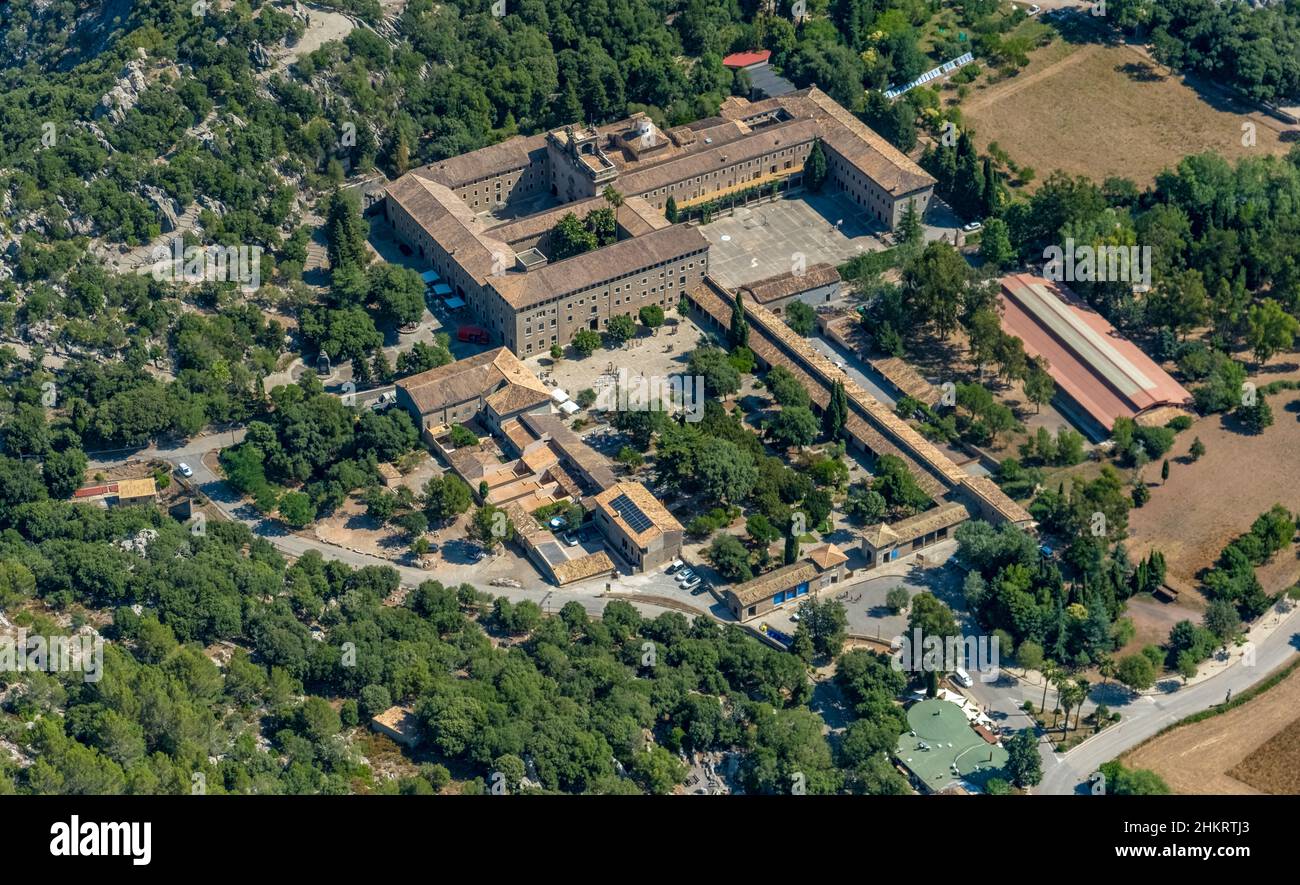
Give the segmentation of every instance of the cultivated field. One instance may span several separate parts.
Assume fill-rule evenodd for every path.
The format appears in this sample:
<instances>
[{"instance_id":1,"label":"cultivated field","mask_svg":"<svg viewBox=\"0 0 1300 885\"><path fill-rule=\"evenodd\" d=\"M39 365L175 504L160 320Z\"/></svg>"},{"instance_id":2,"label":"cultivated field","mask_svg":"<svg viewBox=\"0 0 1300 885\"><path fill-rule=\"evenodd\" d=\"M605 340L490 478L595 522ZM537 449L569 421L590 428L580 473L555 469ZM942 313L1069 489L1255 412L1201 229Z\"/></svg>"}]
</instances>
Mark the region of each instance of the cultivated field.
<instances>
[{"instance_id":1,"label":"cultivated field","mask_svg":"<svg viewBox=\"0 0 1300 885\"><path fill-rule=\"evenodd\" d=\"M1144 477L1153 484L1151 500L1142 508L1129 511L1129 550L1136 560L1154 547L1165 553L1168 569L1168 583L1186 594L1197 587L1196 572L1214 563L1225 544L1247 531L1256 517L1277 502L1294 512L1300 508L1300 486L1295 481L1300 443L1300 392L1284 391L1268 399L1276 422L1257 437L1234 431L1231 420L1217 414L1200 418L1190 429L1179 434L1170 455L1171 474L1167 484L1159 485L1159 463L1146 466ZM1300 577L1300 564L1295 547L1287 548L1257 571L1265 590L1274 594L1295 584ZM1185 457L1194 438L1200 436L1207 453L1195 464ZM1198 606L1195 595L1189 604Z\"/></svg>"},{"instance_id":2,"label":"cultivated field","mask_svg":"<svg viewBox=\"0 0 1300 885\"><path fill-rule=\"evenodd\" d=\"M1285 124L1216 96L1205 98L1132 47L1068 44L1058 41L1031 54L1031 65L1017 76L986 87L977 87L961 105L967 124L975 130L977 146L983 151L994 139L1018 165L1033 167L1040 183L1055 169L1088 176L1099 182L1108 176L1124 176L1146 187L1163 168L1174 166L1183 156L1213 149L1231 160L1250 154L1287 152L1290 145L1278 137ZM1256 147L1242 145L1244 121L1255 123Z\"/></svg>"},{"instance_id":3,"label":"cultivated field","mask_svg":"<svg viewBox=\"0 0 1300 885\"><path fill-rule=\"evenodd\" d=\"M1128 767L1152 769L1162 777L1176 794L1292 794L1300 792L1300 721L1295 718L1300 702L1300 669L1260 696L1224 714L1174 729L1129 753L1122 761Z\"/></svg>"}]
</instances>

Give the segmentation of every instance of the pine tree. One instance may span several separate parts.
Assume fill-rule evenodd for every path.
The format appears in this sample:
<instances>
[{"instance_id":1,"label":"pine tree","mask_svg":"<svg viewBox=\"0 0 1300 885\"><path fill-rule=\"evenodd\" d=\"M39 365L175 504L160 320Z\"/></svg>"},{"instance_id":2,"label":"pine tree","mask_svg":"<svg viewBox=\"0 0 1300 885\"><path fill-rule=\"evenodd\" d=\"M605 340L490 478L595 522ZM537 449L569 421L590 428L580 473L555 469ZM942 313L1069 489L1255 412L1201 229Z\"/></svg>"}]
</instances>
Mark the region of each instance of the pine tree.
<instances>
[{"instance_id":1,"label":"pine tree","mask_svg":"<svg viewBox=\"0 0 1300 885\"><path fill-rule=\"evenodd\" d=\"M678 209L675 199L670 195L666 201L665 210L665 216L668 221L673 224L677 223L679 218Z\"/></svg>"},{"instance_id":2,"label":"pine tree","mask_svg":"<svg viewBox=\"0 0 1300 885\"><path fill-rule=\"evenodd\" d=\"M898 236L901 243L908 245L919 242L922 237L922 229L921 220L914 201L909 201L900 219L898 227Z\"/></svg>"},{"instance_id":3,"label":"pine tree","mask_svg":"<svg viewBox=\"0 0 1300 885\"><path fill-rule=\"evenodd\" d=\"M996 173L993 168L991 157L985 155L983 163L983 180L982 213L984 218L991 218L997 214L1000 204L1000 184Z\"/></svg>"},{"instance_id":4,"label":"pine tree","mask_svg":"<svg viewBox=\"0 0 1300 885\"><path fill-rule=\"evenodd\" d=\"M363 222L358 208L354 202L341 191L336 189L331 195L328 206L326 222L327 252L331 267L335 270L347 266L363 267L368 259Z\"/></svg>"}]
</instances>

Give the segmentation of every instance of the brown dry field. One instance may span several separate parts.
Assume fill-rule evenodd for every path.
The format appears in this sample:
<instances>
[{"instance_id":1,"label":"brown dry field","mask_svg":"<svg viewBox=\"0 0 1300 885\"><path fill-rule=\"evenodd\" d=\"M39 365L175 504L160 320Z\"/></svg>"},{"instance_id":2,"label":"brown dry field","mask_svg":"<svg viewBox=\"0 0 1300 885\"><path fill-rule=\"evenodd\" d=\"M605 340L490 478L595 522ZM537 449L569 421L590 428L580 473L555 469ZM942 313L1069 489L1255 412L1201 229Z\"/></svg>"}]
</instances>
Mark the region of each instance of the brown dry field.
<instances>
[{"instance_id":1,"label":"brown dry field","mask_svg":"<svg viewBox=\"0 0 1300 885\"><path fill-rule=\"evenodd\" d=\"M1144 473L1153 494L1144 508L1130 510L1128 547L1134 559L1144 556L1154 547L1165 553L1168 569L1168 584L1182 591L1191 615L1205 604L1197 590L1196 573L1213 563L1230 540L1248 531L1256 517L1277 502L1293 512L1300 509L1300 432L1300 391L1283 391L1268 399L1276 422L1257 437L1230 430L1221 414L1202 417L1189 429L1179 434L1170 455L1171 474L1167 483L1160 485L1158 462L1147 466ZM1298 548L1292 545L1256 572L1266 591L1274 594L1295 584L1300 575ZM1207 453L1195 464L1185 458L1194 438L1200 436ZM1272 377L1259 378L1261 385Z\"/></svg>"},{"instance_id":2,"label":"brown dry field","mask_svg":"<svg viewBox=\"0 0 1300 885\"><path fill-rule=\"evenodd\" d=\"M1151 184L1155 175L1187 155L1212 150L1230 159L1265 153L1284 154L1290 147L1278 138L1286 124L1216 96L1207 101L1175 75L1156 67L1140 49L1128 46L1072 45L1058 41L1031 54L1031 64L1019 75L976 90L961 104L964 120L975 130L977 146L983 151L994 140L1020 165L1034 168L1039 183L1055 170L1086 175L1098 182L1111 175L1127 177L1141 187ZM1256 146L1242 146L1242 124L1248 120L1256 125Z\"/></svg>"},{"instance_id":3,"label":"brown dry field","mask_svg":"<svg viewBox=\"0 0 1300 885\"><path fill-rule=\"evenodd\" d=\"M1175 729L1143 745L1121 758L1127 767L1151 769L1161 776L1176 794L1221 794L1300 793L1300 744L1296 712L1300 705L1300 669L1252 701L1221 715ZM1249 784L1232 775L1248 778Z\"/></svg>"}]
</instances>

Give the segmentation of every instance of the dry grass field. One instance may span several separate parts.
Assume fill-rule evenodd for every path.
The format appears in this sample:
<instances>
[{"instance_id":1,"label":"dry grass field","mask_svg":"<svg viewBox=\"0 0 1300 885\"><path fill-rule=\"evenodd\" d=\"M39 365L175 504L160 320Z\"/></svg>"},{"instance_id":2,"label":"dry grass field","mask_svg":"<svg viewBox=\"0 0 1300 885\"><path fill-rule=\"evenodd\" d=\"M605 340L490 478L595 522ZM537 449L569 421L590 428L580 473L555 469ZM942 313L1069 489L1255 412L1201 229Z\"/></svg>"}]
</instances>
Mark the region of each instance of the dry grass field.
<instances>
[{"instance_id":1,"label":"dry grass field","mask_svg":"<svg viewBox=\"0 0 1300 885\"><path fill-rule=\"evenodd\" d=\"M1224 714L1182 726L1156 738L1126 755L1122 761L1127 767L1152 769L1162 777L1176 794L1300 794L1300 720L1295 717L1300 704L1300 669L1252 700Z\"/></svg>"},{"instance_id":2,"label":"dry grass field","mask_svg":"<svg viewBox=\"0 0 1300 885\"><path fill-rule=\"evenodd\" d=\"M1151 499L1143 508L1130 510L1128 547L1134 558L1143 556L1154 547L1165 553L1169 584L1187 595L1197 587L1196 573L1214 562L1227 542L1248 531L1255 518L1277 502L1293 512L1300 509L1300 488L1295 479L1300 461L1300 392L1285 391L1269 398L1276 424L1255 437L1234 431L1231 420L1219 415L1205 416L1178 436L1170 455L1171 474L1167 484L1159 485L1160 464L1147 465L1144 476L1153 486ZM1295 584L1300 577L1300 560L1295 547L1287 548L1257 571L1265 590L1274 594ZM1207 453L1194 464L1185 457L1194 437L1201 438Z\"/></svg>"},{"instance_id":3,"label":"dry grass field","mask_svg":"<svg viewBox=\"0 0 1300 885\"><path fill-rule=\"evenodd\" d=\"M1206 100L1177 76L1157 67L1139 49L1127 46L1080 45L1058 41L1031 54L1031 65L1018 75L975 90L961 105L966 122L975 130L977 146L983 150L995 140L1017 164L1034 168L1039 183L1055 169L1100 180L1117 174L1145 187L1162 169L1174 166L1183 156L1213 149L1231 160L1250 154L1284 153L1291 147L1278 136L1287 127L1278 121L1218 97ZM1244 121L1255 123L1256 146L1242 145Z\"/></svg>"}]
</instances>

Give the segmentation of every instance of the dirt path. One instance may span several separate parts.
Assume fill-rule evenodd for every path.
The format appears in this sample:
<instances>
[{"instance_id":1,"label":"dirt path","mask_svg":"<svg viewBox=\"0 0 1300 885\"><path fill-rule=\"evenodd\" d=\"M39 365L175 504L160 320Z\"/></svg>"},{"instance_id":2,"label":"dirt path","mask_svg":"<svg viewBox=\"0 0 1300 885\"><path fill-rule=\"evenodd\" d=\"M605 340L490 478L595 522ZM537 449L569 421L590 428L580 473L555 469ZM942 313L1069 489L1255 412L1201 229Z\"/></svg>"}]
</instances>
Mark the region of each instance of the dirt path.
<instances>
[{"instance_id":1,"label":"dirt path","mask_svg":"<svg viewBox=\"0 0 1300 885\"><path fill-rule=\"evenodd\" d=\"M965 115L997 102L1004 100L1049 77L1054 76L1080 63L1096 54L1102 47L1094 44L1090 44L1073 52L1061 60L1047 66L1031 74L1007 79L978 94L973 98L962 103L961 108Z\"/></svg>"}]
</instances>

